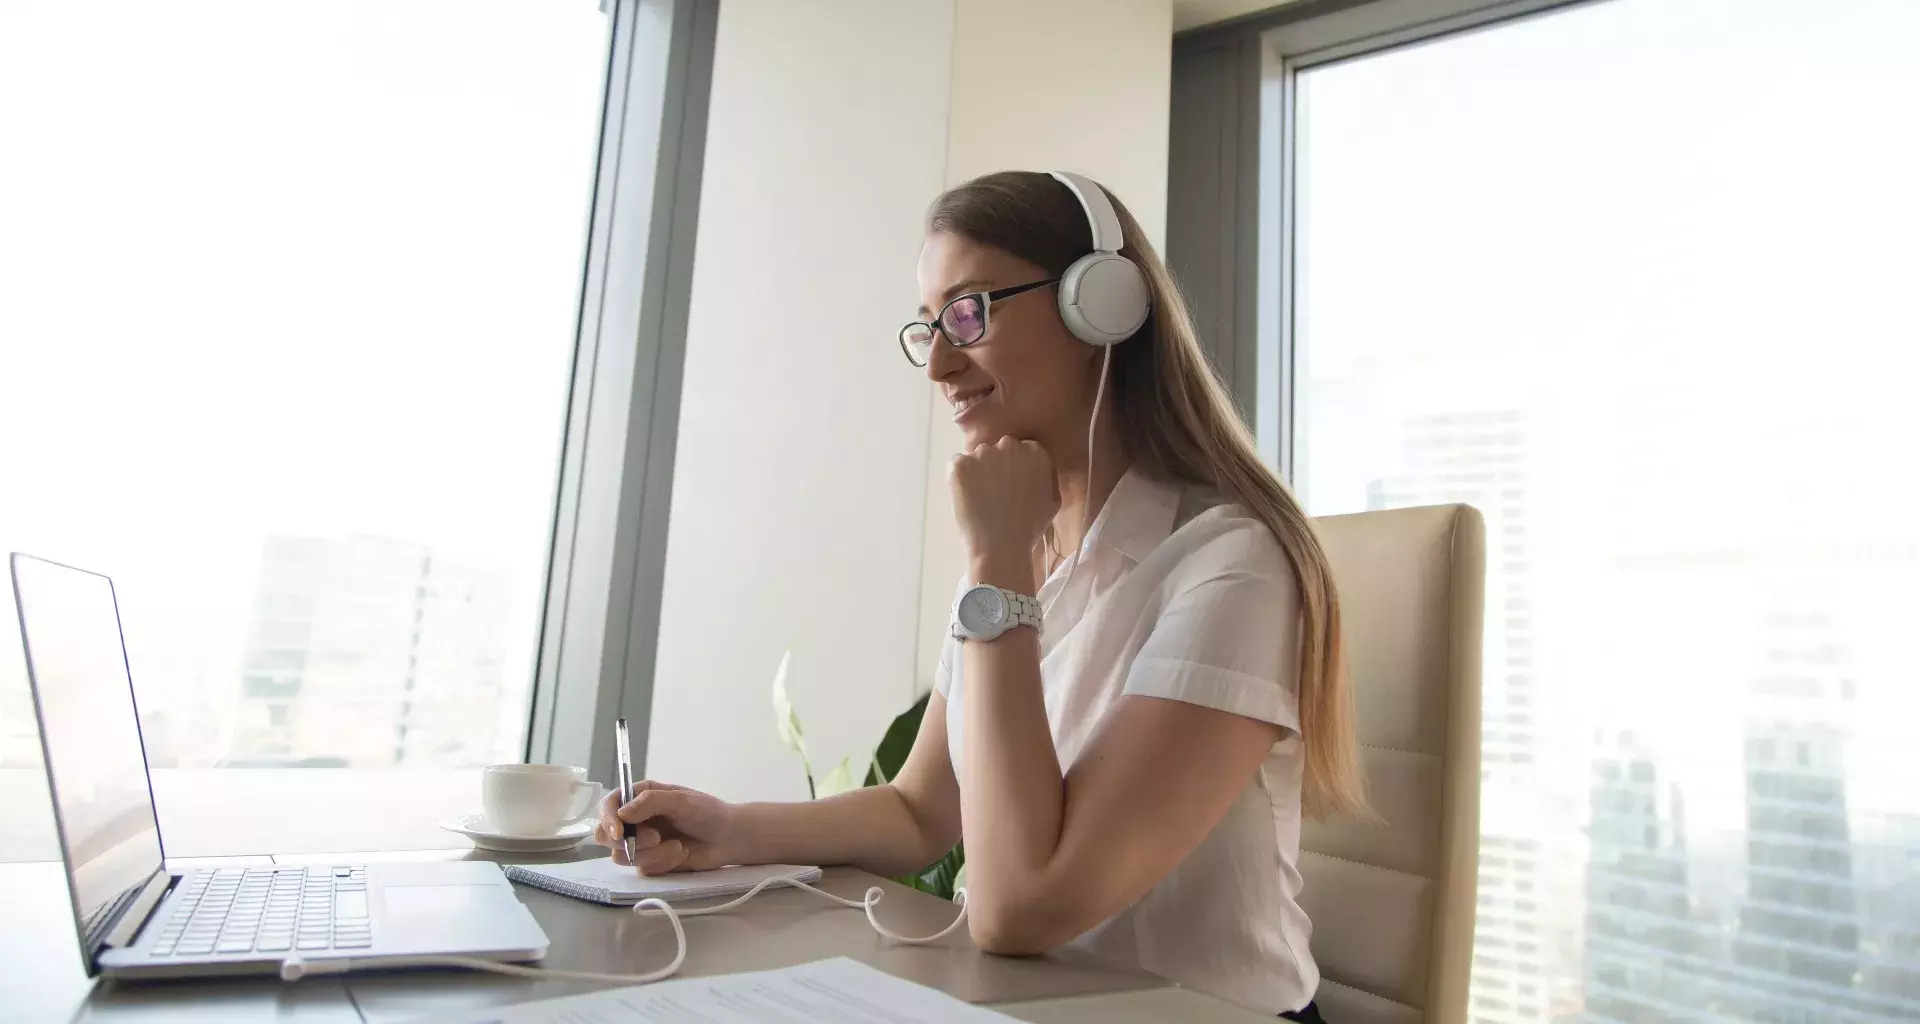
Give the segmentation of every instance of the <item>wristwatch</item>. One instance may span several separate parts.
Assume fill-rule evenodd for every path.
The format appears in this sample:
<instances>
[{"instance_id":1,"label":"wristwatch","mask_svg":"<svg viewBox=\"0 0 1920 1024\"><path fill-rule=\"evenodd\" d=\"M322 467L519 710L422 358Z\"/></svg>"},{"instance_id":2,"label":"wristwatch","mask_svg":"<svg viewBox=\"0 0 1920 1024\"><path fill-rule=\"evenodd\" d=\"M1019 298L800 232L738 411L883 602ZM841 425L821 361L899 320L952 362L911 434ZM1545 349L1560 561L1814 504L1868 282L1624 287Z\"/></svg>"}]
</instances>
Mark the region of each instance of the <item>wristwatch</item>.
<instances>
[{"instance_id":1,"label":"wristwatch","mask_svg":"<svg viewBox=\"0 0 1920 1024\"><path fill-rule=\"evenodd\" d=\"M964 592L954 604L950 635L961 641L992 641L1016 626L1029 626L1038 631L1041 626L1042 607L1036 599L1010 590L986 584L978 584Z\"/></svg>"}]
</instances>

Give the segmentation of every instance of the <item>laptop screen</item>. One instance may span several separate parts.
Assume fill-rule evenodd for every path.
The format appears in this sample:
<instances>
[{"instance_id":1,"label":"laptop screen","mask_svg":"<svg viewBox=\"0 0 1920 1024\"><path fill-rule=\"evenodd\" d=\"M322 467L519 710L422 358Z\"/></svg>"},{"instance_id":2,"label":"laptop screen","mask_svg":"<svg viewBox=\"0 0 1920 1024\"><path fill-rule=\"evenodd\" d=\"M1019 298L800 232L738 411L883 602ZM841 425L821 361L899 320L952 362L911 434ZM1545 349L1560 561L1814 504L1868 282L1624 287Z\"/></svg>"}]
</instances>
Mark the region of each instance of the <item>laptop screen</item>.
<instances>
[{"instance_id":1,"label":"laptop screen","mask_svg":"<svg viewBox=\"0 0 1920 1024\"><path fill-rule=\"evenodd\" d=\"M15 596L60 836L82 940L90 964L104 909L143 885L162 865L163 856L112 582L106 577L16 553L11 559Z\"/></svg>"}]
</instances>

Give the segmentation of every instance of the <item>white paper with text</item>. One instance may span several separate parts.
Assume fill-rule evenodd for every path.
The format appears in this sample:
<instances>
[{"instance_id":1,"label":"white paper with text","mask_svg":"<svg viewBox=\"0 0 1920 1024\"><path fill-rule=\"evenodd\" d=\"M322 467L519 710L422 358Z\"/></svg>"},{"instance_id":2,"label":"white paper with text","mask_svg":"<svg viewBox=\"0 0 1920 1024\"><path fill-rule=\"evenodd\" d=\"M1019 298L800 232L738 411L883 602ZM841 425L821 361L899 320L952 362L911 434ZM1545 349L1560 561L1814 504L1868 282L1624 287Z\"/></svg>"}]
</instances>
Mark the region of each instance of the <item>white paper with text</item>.
<instances>
[{"instance_id":1,"label":"white paper with text","mask_svg":"<svg viewBox=\"0 0 1920 1024\"><path fill-rule=\"evenodd\" d=\"M1014 1018L971 1005L933 989L907 982L851 959L835 958L788 968L760 972L681 979L517 1005L427 1018L426 1024L829 1024L1005 1024Z\"/></svg>"}]
</instances>

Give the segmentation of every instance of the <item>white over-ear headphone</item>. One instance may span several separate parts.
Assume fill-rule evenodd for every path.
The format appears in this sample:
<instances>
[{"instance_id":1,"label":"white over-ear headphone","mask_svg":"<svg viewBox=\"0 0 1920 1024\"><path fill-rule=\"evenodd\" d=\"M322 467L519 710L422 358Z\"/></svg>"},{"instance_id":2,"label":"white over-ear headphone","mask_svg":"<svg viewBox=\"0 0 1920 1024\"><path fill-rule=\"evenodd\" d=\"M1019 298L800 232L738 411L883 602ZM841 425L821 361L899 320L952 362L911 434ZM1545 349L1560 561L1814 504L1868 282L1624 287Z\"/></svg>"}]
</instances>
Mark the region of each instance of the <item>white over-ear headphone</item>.
<instances>
[{"instance_id":1,"label":"white over-ear headphone","mask_svg":"<svg viewBox=\"0 0 1920 1024\"><path fill-rule=\"evenodd\" d=\"M1122 225L1103 187L1079 174L1055 171L1050 175L1071 190L1085 211L1092 234L1093 251L1068 266L1057 286L1059 312L1069 331L1082 341L1102 348L1130 338L1145 322L1151 310L1151 296L1143 271L1119 252L1125 243Z\"/></svg>"}]
</instances>

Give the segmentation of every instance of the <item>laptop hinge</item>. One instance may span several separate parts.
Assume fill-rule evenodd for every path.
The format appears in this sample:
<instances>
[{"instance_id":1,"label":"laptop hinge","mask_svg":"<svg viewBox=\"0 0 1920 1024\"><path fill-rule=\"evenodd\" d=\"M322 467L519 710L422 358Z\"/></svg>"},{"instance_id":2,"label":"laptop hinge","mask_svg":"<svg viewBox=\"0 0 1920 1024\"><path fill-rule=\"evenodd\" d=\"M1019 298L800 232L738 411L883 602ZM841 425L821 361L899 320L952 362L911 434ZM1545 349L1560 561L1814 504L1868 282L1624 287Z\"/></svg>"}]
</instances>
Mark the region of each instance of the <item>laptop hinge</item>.
<instances>
[{"instance_id":1,"label":"laptop hinge","mask_svg":"<svg viewBox=\"0 0 1920 1024\"><path fill-rule=\"evenodd\" d=\"M103 943L110 948L124 947L131 944L161 898L167 892L172 880L171 874L163 868L155 873L138 895L125 909Z\"/></svg>"}]
</instances>

